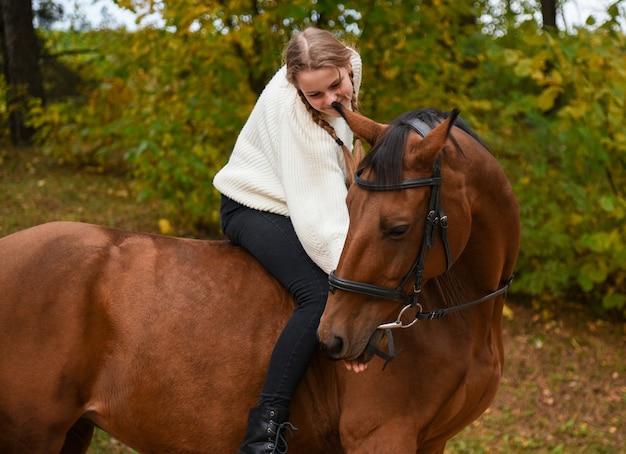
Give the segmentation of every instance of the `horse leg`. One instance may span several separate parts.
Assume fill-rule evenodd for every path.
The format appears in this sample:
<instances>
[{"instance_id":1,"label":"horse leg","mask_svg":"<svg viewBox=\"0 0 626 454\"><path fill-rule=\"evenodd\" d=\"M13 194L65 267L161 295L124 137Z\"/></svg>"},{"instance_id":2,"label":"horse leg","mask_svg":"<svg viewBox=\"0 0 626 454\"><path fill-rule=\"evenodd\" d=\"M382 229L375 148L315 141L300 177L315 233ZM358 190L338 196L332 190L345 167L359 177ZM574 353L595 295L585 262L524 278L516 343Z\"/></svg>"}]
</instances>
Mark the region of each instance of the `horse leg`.
<instances>
[{"instance_id":1,"label":"horse leg","mask_svg":"<svg viewBox=\"0 0 626 454\"><path fill-rule=\"evenodd\" d=\"M85 454L89 447L94 431L94 427L92 423L84 418L80 418L70 429L67 433L63 447L60 454Z\"/></svg>"},{"instance_id":2,"label":"horse leg","mask_svg":"<svg viewBox=\"0 0 626 454\"><path fill-rule=\"evenodd\" d=\"M392 433L388 433L383 436L378 436L374 433L367 439L345 449L345 454L378 454L382 452L392 452L395 454L444 454L446 443L436 444L430 444L427 446L417 446L414 433L408 429L404 437L398 429L388 427L385 429L381 428L381 430L391 431Z\"/></svg>"},{"instance_id":3,"label":"horse leg","mask_svg":"<svg viewBox=\"0 0 626 454\"><path fill-rule=\"evenodd\" d=\"M362 433L361 428L354 430L341 430L341 438L346 454L378 454L383 453L406 454L413 454L420 452L418 449L414 425L410 425L411 421L400 418L396 420L391 420L388 424L384 424L367 433Z\"/></svg>"},{"instance_id":4,"label":"horse leg","mask_svg":"<svg viewBox=\"0 0 626 454\"><path fill-rule=\"evenodd\" d=\"M65 441L65 434L38 426L38 429L22 430L17 434L15 431L0 433L0 452L4 454L20 454L24 453L33 454L58 454L61 452L71 454L78 453L78 451L61 451Z\"/></svg>"},{"instance_id":5,"label":"horse leg","mask_svg":"<svg viewBox=\"0 0 626 454\"><path fill-rule=\"evenodd\" d=\"M80 416L81 409L72 405L51 405L51 401L42 391L31 400L26 394L14 394L0 395L0 454L85 454L90 443L93 430L93 424Z\"/></svg>"},{"instance_id":6,"label":"horse leg","mask_svg":"<svg viewBox=\"0 0 626 454\"><path fill-rule=\"evenodd\" d=\"M427 447L423 447L418 448L416 454L443 454L445 450L445 446L446 444L444 441L442 444L436 445L430 445Z\"/></svg>"}]
</instances>

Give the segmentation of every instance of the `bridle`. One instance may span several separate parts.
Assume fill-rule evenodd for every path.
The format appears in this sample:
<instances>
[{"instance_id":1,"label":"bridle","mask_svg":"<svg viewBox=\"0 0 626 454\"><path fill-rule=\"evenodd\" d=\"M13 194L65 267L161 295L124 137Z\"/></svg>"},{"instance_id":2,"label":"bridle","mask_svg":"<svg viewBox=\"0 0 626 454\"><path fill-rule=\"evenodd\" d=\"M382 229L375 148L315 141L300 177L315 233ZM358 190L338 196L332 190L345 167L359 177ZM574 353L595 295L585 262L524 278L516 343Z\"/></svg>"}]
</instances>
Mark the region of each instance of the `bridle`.
<instances>
[{"instance_id":1,"label":"bridle","mask_svg":"<svg viewBox=\"0 0 626 454\"><path fill-rule=\"evenodd\" d=\"M394 351L393 340L390 329L401 328L409 328L419 320L438 319L449 313L467 308L506 293L510 285L512 278L504 282L501 288L475 300L459 305L431 311L424 311L419 301L422 289L425 261L428 250L435 244L436 232L440 230L446 258L446 270L452 266L451 252L447 233L448 219L442 207L441 194L441 154L435 161L431 177L404 180L396 184L382 184L366 180L361 177L363 169L359 170L355 175L355 183L365 189L373 191L387 191L426 187L432 187L430 198L428 215L426 216L425 229L421 247L417 257L408 273L396 288L386 287L342 278L336 275L334 271L329 274L330 293L334 293L336 289L398 302L402 305L397 318L394 322L380 324L377 329L385 330L388 336L389 354L382 352L375 346L368 344L368 350L386 359L385 365L399 353ZM433 129L419 119L404 120L401 124L408 126L423 138ZM403 323L403 316L413 310L415 311L414 319L407 323ZM414 282L412 289L408 294L404 289L412 278Z\"/></svg>"}]
</instances>

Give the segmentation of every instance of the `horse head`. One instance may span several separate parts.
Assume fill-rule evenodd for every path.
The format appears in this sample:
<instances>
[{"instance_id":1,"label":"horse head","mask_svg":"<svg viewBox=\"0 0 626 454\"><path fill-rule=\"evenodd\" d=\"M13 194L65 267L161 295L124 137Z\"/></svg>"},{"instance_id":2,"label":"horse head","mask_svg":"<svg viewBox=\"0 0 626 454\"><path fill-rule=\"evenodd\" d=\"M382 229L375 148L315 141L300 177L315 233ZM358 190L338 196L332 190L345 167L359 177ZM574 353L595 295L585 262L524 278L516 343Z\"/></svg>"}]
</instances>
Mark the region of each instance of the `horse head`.
<instances>
[{"instance_id":1,"label":"horse head","mask_svg":"<svg viewBox=\"0 0 626 454\"><path fill-rule=\"evenodd\" d=\"M367 361L373 356L369 347L384 343L384 323L397 318L401 325L398 303L419 312L421 306L417 300L423 283L446 272L458 257L468 240L471 211L465 187L465 175L449 162L449 145L456 147L456 154L462 154L459 143L451 133L459 112L444 113L431 109L403 114L388 125L380 124L359 114L338 107L356 136L368 142L373 148L360 165L347 197L350 224L346 240L337 269L330 276L331 291L318 331L322 347L331 358ZM460 132L461 142L467 138Z\"/></svg>"}]
</instances>

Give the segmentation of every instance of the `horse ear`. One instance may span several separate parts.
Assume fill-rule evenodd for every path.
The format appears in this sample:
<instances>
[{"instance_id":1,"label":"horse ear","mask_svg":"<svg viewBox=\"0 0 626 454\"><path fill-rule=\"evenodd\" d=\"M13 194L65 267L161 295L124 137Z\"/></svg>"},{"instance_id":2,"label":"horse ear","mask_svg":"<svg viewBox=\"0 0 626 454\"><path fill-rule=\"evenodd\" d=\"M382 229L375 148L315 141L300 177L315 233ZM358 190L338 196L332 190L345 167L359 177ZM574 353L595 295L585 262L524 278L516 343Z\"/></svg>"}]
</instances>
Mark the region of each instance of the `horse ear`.
<instances>
[{"instance_id":1,"label":"horse ear","mask_svg":"<svg viewBox=\"0 0 626 454\"><path fill-rule=\"evenodd\" d=\"M423 138L416 133L408 143L408 147L410 151L410 160L416 165L421 164L432 165L440 151L442 150L450 134L450 131L460 111L458 109L454 109L447 118Z\"/></svg>"},{"instance_id":2,"label":"horse ear","mask_svg":"<svg viewBox=\"0 0 626 454\"><path fill-rule=\"evenodd\" d=\"M356 136L364 140L373 146L386 128L387 125L378 123L360 114L356 113L344 108L344 106L338 102L333 102L332 107L339 112L346 121L353 132Z\"/></svg>"}]
</instances>

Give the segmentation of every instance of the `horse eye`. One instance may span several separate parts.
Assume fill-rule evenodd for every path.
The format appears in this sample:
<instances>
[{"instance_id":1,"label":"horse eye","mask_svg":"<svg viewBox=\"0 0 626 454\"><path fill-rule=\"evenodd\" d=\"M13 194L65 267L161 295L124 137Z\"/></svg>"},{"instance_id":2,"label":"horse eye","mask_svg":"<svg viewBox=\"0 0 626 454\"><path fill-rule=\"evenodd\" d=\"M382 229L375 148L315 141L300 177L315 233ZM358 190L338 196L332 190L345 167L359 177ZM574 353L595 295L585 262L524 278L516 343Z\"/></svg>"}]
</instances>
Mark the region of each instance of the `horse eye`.
<instances>
[{"instance_id":1,"label":"horse eye","mask_svg":"<svg viewBox=\"0 0 626 454\"><path fill-rule=\"evenodd\" d=\"M401 226L396 226L391 228L386 232L386 236L391 237L399 237L403 235L408 231L409 227L409 225L399 225Z\"/></svg>"}]
</instances>

